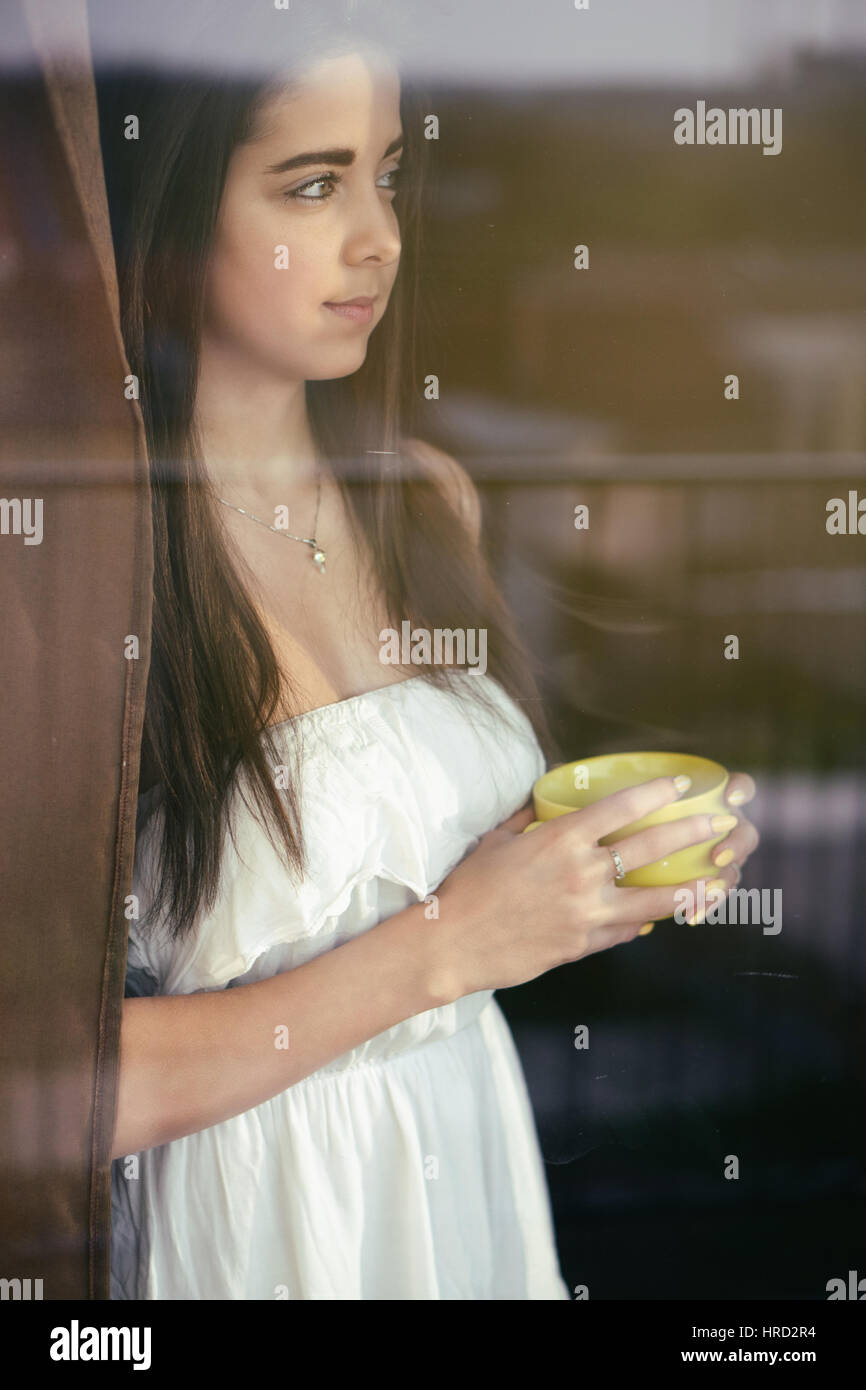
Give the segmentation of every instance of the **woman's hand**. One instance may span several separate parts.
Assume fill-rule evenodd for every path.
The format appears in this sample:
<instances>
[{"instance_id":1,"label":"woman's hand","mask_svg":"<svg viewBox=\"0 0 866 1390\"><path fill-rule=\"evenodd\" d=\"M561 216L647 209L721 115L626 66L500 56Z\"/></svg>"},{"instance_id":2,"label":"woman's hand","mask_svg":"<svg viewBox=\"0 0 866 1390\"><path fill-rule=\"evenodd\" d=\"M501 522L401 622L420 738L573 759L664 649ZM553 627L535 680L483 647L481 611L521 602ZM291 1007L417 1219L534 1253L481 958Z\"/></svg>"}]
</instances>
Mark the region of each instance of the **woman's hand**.
<instances>
[{"instance_id":1,"label":"woman's hand","mask_svg":"<svg viewBox=\"0 0 866 1390\"><path fill-rule=\"evenodd\" d=\"M714 864L721 869L732 863L741 868L760 843L759 832L753 823L744 816L740 816L736 827L715 846L711 856ZM756 793L756 784L748 773L730 773L724 798L732 814L736 814L737 808L751 801ZM646 935L653 930L653 922L648 921L640 931L639 935ZM555 764L560 767L566 764Z\"/></svg>"},{"instance_id":2,"label":"woman's hand","mask_svg":"<svg viewBox=\"0 0 866 1390\"><path fill-rule=\"evenodd\" d=\"M530 802L484 837L436 889L439 903L438 936L442 964L456 998L478 990L505 988L526 982L562 964L635 938L647 922L673 916L684 888L697 897L702 880L709 894L717 884L729 891L740 879L739 865L733 861L718 870L717 880L696 879L660 887L624 887L617 885L611 847L617 850L627 872L719 834L709 814L693 815L635 832L605 847L597 841L680 797L672 777L662 777L622 790L542 824L526 836L522 833L535 817ZM730 833L735 853L745 857L757 841L757 832L740 824ZM754 793L750 777L731 778L733 791L742 790L747 800Z\"/></svg>"},{"instance_id":3,"label":"woman's hand","mask_svg":"<svg viewBox=\"0 0 866 1390\"><path fill-rule=\"evenodd\" d=\"M740 817L738 825L715 847L712 855L713 863L722 868L731 863L735 863L741 866L758 845L760 838L755 825L745 817ZM736 813L737 808L753 799L756 792L756 785L752 777L745 773L732 773L729 778L725 799L732 813Z\"/></svg>"}]
</instances>

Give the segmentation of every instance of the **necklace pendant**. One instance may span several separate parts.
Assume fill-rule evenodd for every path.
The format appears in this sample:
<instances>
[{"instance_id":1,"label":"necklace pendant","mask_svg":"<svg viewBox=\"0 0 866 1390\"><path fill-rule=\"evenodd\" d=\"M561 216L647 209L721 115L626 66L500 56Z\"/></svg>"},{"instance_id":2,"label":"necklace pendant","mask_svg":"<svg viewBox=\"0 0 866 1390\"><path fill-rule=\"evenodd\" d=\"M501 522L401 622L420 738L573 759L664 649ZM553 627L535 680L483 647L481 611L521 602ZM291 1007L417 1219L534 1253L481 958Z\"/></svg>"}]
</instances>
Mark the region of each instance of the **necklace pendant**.
<instances>
[{"instance_id":1,"label":"necklace pendant","mask_svg":"<svg viewBox=\"0 0 866 1390\"><path fill-rule=\"evenodd\" d=\"M320 549L316 549L313 554L314 563L316 563L320 573L325 574L326 557L325 552Z\"/></svg>"}]
</instances>

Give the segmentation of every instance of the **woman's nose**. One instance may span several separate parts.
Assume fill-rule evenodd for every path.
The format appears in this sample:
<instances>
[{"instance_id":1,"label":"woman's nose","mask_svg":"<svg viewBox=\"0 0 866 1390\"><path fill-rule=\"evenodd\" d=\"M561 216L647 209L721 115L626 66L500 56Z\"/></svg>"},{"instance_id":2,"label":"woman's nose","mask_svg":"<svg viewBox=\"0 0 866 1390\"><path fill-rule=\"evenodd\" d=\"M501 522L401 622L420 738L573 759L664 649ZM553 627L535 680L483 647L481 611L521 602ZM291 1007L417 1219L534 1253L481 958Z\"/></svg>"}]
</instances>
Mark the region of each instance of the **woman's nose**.
<instances>
[{"instance_id":1,"label":"woman's nose","mask_svg":"<svg viewBox=\"0 0 866 1390\"><path fill-rule=\"evenodd\" d=\"M352 224L346 240L346 256L348 260L360 262L373 258L384 266L398 260L401 250L401 240L392 203L382 196L381 192L375 190L370 197L363 200L363 205L355 208Z\"/></svg>"}]
</instances>

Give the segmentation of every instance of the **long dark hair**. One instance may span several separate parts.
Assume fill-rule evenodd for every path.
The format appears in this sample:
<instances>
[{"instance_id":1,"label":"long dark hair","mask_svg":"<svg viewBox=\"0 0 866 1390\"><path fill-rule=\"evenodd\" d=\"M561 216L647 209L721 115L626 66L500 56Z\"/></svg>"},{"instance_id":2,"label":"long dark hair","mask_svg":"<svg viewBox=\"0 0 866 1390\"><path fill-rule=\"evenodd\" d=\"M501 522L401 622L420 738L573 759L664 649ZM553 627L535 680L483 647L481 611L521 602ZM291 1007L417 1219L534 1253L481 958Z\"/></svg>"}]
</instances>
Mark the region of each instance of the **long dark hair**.
<instances>
[{"instance_id":1,"label":"long dark hair","mask_svg":"<svg viewBox=\"0 0 866 1390\"><path fill-rule=\"evenodd\" d=\"M236 785L297 873L307 869L297 790L300 767L297 746L288 790L275 789L273 763L285 764L286 745L275 746L268 728L278 707L293 709L291 673L283 671L233 558L196 441L193 423L205 273L229 158L236 145L254 136L256 116L267 98L313 57L362 47L361 6L316 0L313 15L293 0L291 25L280 31L292 51L267 73L99 76L100 119L120 280L123 334L132 372L139 378L151 468L154 539L154 607L144 751L161 779L162 825L155 893L147 920L164 915L176 939L191 930L201 906L212 907L217 894L225 825L231 829L231 792ZM312 436L333 470L353 532L365 545L395 628L408 618L414 628L487 629L487 672L523 707L549 759L552 741L529 658L480 552L468 542L464 523L441 484L407 452L407 419L418 388L414 340L419 317L420 214L425 156L423 96L404 87L400 99L406 150L397 207L402 245L400 268L385 315L369 341L365 363L349 378L306 383ZM430 665L418 669L430 683L454 687L454 667ZM249 47L256 21L247 13L231 37L233 51ZM461 682L459 694L491 707L482 682ZM123 121L131 111L140 117L139 141L123 140ZM386 46L374 16L363 32L378 47ZM226 24L225 6L208 4L207 11ZM274 29L265 44L274 52Z\"/></svg>"}]
</instances>

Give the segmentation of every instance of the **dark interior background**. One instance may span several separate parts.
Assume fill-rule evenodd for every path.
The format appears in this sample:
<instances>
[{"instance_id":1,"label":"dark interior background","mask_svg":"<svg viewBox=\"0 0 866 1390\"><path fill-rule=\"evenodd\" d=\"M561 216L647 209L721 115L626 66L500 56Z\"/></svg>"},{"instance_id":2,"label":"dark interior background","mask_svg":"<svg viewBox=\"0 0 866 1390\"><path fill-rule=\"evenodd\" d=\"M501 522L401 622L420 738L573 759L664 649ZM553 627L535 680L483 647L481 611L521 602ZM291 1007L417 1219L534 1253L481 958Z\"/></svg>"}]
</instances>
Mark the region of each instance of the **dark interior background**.
<instances>
[{"instance_id":1,"label":"dark interior background","mask_svg":"<svg viewBox=\"0 0 866 1390\"><path fill-rule=\"evenodd\" d=\"M828 1279L866 1268L864 913L866 846L866 535L827 535L827 500L866 495L866 185L861 131L866 127L866 57L852 7L809 7L826 22L815 40L771 26L757 63L746 8L693 0L692 23L715 17L742 24L742 68L708 81L691 33L681 77L584 77L551 85L434 85L440 179L428 238L437 317L427 370L441 373L441 399L419 405L428 435L466 463L482 490L490 553L540 666L564 761L622 749L675 749L709 756L755 777L759 793L747 812L762 834L740 886L782 890L783 930L772 936L756 925L657 925L653 933L498 996L521 1050L545 1156L564 1276L599 1299L824 1299ZM702 98L709 105L783 108L783 152L771 158L755 147L679 147L672 142L673 112ZM572 269L572 247L589 245L590 269ZM574 530L574 506L589 503L590 529ZM724 400L723 377L739 375L740 400ZM740 636L740 660L723 659L726 634ZM590 1050L574 1049L574 1028L589 1024ZM739 1156L739 1180L722 1176L727 1154ZM679 6L651 6L663 23ZM615 40L629 57L628 22Z\"/></svg>"}]
</instances>

